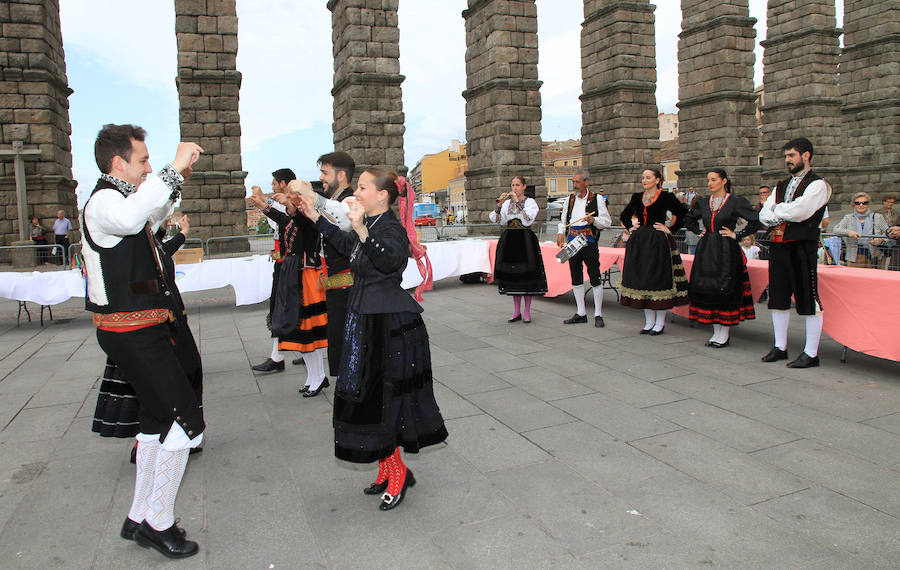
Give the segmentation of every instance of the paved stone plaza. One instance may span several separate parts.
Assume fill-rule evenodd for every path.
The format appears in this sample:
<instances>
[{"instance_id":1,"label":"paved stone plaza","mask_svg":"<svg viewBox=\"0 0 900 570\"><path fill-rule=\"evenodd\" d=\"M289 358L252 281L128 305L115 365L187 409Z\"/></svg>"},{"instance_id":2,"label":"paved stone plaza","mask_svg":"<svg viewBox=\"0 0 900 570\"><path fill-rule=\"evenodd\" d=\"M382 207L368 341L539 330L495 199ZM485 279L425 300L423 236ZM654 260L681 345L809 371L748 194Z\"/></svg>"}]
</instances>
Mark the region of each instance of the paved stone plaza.
<instances>
[{"instance_id":1,"label":"paved stone plaza","mask_svg":"<svg viewBox=\"0 0 900 570\"><path fill-rule=\"evenodd\" d=\"M103 358L89 318L75 299L55 308L53 325L15 324L15 302L0 302L0 568L695 568L897 568L900 541L900 365L850 352L847 364L840 364L840 347L828 338L822 342L822 368L802 371L758 361L770 346L770 315L759 304L760 318L735 330L730 349L716 350L702 346L710 332L677 318L660 337L640 336L642 313L619 306L612 291L606 291L606 329L561 323L575 308L571 297L535 301L532 325L506 323L511 303L488 285L465 285L447 279L426 295L425 316L431 334L436 394L451 434L447 443L408 458L418 482L399 509L386 513L360 491L374 479L375 468L336 461L332 450L331 388L321 398L301 399L297 391L306 370L289 365L286 373L254 377L248 367L268 355L271 345L264 323L266 304L235 308L230 290L185 295L194 331L205 360L206 451L190 460L175 513L202 551L196 557L174 563L117 536L130 503L135 469L127 462L131 441L100 438L89 431ZM802 341L802 320L794 318L788 351L798 354Z\"/></svg>"}]
</instances>

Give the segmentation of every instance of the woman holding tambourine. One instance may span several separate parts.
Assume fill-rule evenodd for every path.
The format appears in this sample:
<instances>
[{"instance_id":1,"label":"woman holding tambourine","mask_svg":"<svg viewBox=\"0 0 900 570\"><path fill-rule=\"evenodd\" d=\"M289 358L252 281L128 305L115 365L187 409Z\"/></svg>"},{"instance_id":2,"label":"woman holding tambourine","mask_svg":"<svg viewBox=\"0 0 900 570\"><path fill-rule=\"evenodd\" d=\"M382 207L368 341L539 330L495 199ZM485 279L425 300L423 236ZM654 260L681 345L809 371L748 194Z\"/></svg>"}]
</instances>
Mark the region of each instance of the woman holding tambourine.
<instances>
[{"instance_id":1,"label":"woman holding tambourine","mask_svg":"<svg viewBox=\"0 0 900 570\"><path fill-rule=\"evenodd\" d=\"M490 221L507 226L497 244L494 268L494 278L498 285L498 290L501 295L512 295L514 300L514 314L507 322L531 322L530 312L532 296L536 295L543 296L547 291L547 283L538 239L530 229L540 209L534 198L525 195L526 185L524 177L516 176L511 181L510 192L501 194L497 200L497 206L489 215ZM525 298L524 313L521 306L522 297Z\"/></svg>"}]
</instances>

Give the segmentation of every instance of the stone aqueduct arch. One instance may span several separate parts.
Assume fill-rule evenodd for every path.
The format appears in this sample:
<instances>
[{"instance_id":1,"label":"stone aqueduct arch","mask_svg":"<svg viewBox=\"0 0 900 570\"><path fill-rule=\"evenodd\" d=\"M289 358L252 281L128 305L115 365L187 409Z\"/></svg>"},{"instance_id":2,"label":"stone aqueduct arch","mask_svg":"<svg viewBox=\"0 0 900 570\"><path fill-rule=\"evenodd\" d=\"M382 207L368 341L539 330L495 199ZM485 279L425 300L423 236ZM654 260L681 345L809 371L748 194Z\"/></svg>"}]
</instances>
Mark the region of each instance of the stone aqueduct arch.
<instances>
[{"instance_id":1,"label":"stone aqueduct arch","mask_svg":"<svg viewBox=\"0 0 900 570\"><path fill-rule=\"evenodd\" d=\"M752 81L754 31L747 0L681 0L683 19L678 45L681 184L703 187L706 169L720 165L730 170L740 193L752 192L760 181L770 182L783 175L779 146L790 137L805 135L816 144L815 168L830 178L841 206L854 190L894 191L900 181L900 136L897 119L900 106L900 7L882 0L844 0L844 49L839 48L833 0L768 0L761 132L757 129L757 100ZM468 143L467 198L474 221L483 221L498 191L517 173L541 182L541 108L535 0L469 0L463 15L466 34L466 132ZM603 187L617 207L637 188L638 173L653 161L658 142L653 4L648 0L584 0L582 31L582 151L594 184ZM175 0L181 136L198 141L207 150L184 192L184 210L193 212L200 237L243 234L244 172L241 165L238 101L241 76L236 67L237 39L236 0ZM57 0L6 0L0 8L0 149L17 140L40 152L40 160L25 162L30 211L46 221L60 208L75 219L67 83ZM334 148L350 152L361 166L386 164L403 170L403 117L396 0L327 0L332 15L334 66ZM14 166L8 161L0 163L0 239L7 243L17 238ZM757 163L760 134L765 162ZM538 183L538 197L546 197L546 189Z\"/></svg>"}]
</instances>

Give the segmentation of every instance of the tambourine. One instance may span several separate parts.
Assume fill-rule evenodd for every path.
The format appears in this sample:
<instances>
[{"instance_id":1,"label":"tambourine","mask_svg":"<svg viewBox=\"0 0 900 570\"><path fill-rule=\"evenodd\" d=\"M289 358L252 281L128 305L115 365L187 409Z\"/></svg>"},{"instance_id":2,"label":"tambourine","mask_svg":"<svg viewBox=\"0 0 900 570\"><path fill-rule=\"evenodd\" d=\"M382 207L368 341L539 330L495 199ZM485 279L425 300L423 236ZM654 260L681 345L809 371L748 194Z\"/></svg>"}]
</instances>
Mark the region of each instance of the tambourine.
<instances>
[{"instance_id":1,"label":"tambourine","mask_svg":"<svg viewBox=\"0 0 900 570\"><path fill-rule=\"evenodd\" d=\"M557 261L560 263L565 263L579 252L584 247L588 244L588 241L584 235L578 235L563 247L556 255Z\"/></svg>"}]
</instances>

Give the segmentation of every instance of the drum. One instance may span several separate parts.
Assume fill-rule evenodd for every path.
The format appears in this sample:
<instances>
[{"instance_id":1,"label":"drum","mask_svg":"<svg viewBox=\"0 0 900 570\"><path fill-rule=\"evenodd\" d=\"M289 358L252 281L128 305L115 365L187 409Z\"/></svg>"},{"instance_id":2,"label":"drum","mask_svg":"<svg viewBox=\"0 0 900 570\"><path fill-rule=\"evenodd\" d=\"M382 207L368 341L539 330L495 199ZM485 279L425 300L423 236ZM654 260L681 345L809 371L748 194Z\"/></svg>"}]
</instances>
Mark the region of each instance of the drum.
<instances>
[{"instance_id":1,"label":"drum","mask_svg":"<svg viewBox=\"0 0 900 570\"><path fill-rule=\"evenodd\" d=\"M557 261L560 263L564 263L574 256L584 247L589 243L584 235L578 235L562 248L556 255Z\"/></svg>"}]
</instances>

